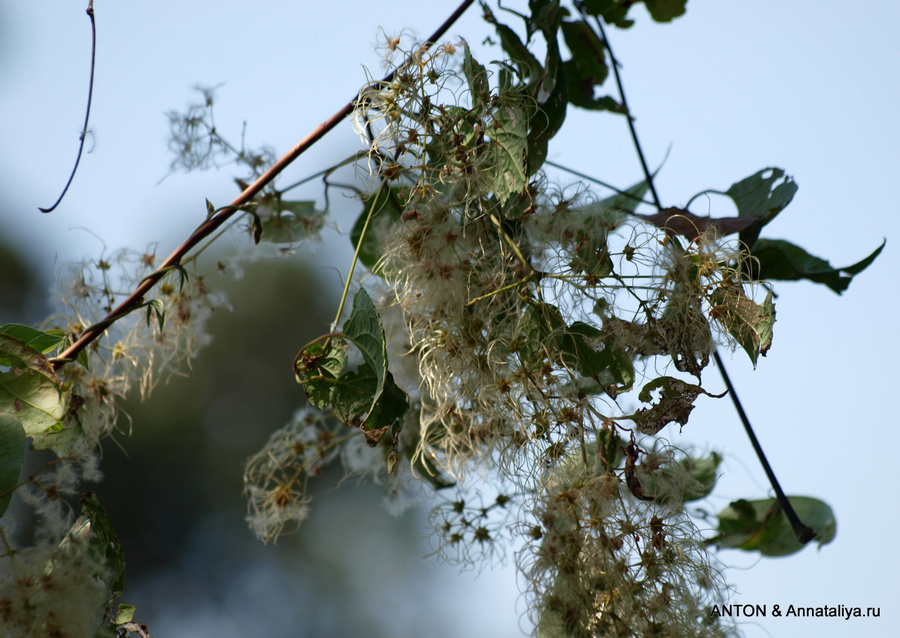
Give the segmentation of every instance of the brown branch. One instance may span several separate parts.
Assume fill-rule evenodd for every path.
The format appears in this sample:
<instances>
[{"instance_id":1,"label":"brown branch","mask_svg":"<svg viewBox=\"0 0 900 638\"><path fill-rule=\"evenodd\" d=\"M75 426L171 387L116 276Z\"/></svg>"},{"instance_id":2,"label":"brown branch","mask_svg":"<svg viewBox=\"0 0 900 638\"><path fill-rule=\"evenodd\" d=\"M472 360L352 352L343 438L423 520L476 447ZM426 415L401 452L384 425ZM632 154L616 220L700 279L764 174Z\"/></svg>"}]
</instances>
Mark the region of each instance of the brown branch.
<instances>
[{"instance_id":1,"label":"brown branch","mask_svg":"<svg viewBox=\"0 0 900 638\"><path fill-rule=\"evenodd\" d=\"M69 347L51 362L55 371L75 358L79 353L103 333L107 327L133 310L143 299L144 295L175 266L179 264L184 256L205 238L212 234L235 213L244 206L291 163L351 113L360 96L361 92L326 121L317 127L240 194L233 202L202 224L165 260L157 271L143 280L141 284L117 307L102 320L88 329ZM464 0L454 12L429 38L423 45L428 47L441 37L475 0ZM391 71L380 83L390 82L393 78L395 71Z\"/></svg>"},{"instance_id":2,"label":"brown branch","mask_svg":"<svg viewBox=\"0 0 900 638\"><path fill-rule=\"evenodd\" d=\"M95 62L96 50L96 28L93 5L93 0L89 0L89 5L86 12L91 21L92 35L92 52L90 70L89 89L85 119L82 131L80 135L80 142L75 164L68 180L62 192L54 204L48 208L39 208L40 212L45 213L50 213L59 205L67 192L74 178L83 153L84 145L88 130L89 119L92 101L92 96L94 81Z\"/></svg>"}]
</instances>

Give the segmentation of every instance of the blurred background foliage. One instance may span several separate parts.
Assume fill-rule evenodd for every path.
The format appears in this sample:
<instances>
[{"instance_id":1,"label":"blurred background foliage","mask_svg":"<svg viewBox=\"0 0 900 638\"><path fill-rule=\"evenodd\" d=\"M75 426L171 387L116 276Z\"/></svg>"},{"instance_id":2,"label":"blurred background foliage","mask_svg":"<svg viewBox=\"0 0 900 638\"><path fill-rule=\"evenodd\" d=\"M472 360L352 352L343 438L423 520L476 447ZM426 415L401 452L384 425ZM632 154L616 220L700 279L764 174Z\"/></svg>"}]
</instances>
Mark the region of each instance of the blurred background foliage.
<instances>
[{"instance_id":1,"label":"blurred background foliage","mask_svg":"<svg viewBox=\"0 0 900 638\"><path fill-rule=\"evenodd\" d=\"M162 381L146 402L131 398L122 405L129 418L118 423L122 433L103 444L103 482L90 487L100 498L125 548L127 564L125 600L137 606L140 620L149 624L152 635L170 638L212 636L220 638L266 635L399 637L459 635L458 611L447 600L447 586L460 583L454 567L421 560L431 550L424 537L428 506L416 506L396 518L382 508L383 490L377 485L344 480L339 463L330 467L312 484L313 508L300 533L280 539L276 546L259 544L243 521L247 507L241 495L244 460L261 447L273 429L284 423L307 400L290 372L290 350L315 338L330 319L332 302L312 267L293 256L245 263L242 278L220 277L210 285L235 303L232 310L218 309L206 326L214 341L200 352L185 375ZM47 278L9 244L0 240L0 322L39 323L46 313ZM13 500L18 535L28 535L27 511ZM518 635L511 607L500 613L512 635ZM39 466L46 453L32 452L25 473Z\"/></svg>"}]
</instances>

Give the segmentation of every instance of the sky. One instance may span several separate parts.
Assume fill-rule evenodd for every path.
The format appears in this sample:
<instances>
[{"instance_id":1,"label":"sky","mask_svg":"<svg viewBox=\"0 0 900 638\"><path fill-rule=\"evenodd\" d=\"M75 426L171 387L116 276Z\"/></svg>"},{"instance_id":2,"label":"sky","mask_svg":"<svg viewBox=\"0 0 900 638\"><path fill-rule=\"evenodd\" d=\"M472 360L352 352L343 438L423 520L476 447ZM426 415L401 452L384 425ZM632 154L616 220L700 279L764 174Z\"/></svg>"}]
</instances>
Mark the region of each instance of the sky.
<instances>
[{"instance_id":1,"label":"sky","mask_svg":"<svg viewBox=\"0 0 900 638\"><path fill-rule=\"evenodd\" d=\"M767 559L733 551L721 553L736 589L732 602L743 604L882 607L880 620L758 618L743 627L746 636L888 636L896 622L898 556L892 540L900 521L890 492L897 480L898 415L892 404L897 380L896 285L883 282L899 265L895 246L897 211L891 181L900 171L900 127L896 124L900 63L895 34L900 4L876 0L860 8L834 1L690 1L687 14L669 25L654 24L639 7L632 30L609 32L644 149L653 167L669 156L655 183L666 206L681 206L702 189L720 189L771 165L784 168L800 187L792 204L762 232L764 237L788 239L839 267L853 264L888 239L884 254L840 296L812 283L777 283L777 318L773 348L754 370L742 352L724 355L730 374L786 493L820 497L833 507L839 524L835 542L818 550L811 546L789 558ZM104 246L141 249L158 240L161 254L173 249L205 217L205 198L221 206L237 195L230 169L168 176L167 113L197 99L194 85L218 86L217 125L237 140L245 121L248 145L270 144L279 155L345 104L371 74L379 76L378 34L410 29L424 37L443 21L455 4L406 0L330 3L216 0L95 3L98 43L89 150L61 207L47 216L36 210L55 201L72 168L84 113L90 52L90 27L83 1L0 1L0 127L5 145L0 157L0 231L32 251L47 272L64 261L95 257ZM570 109L566 125L550 146L550 159L624 187L640 181L640 169L622 119ZM676 442L692 442L726 454L717 496L721 508L734 498L764 498L770 490L729 402L703 398ZM516 582L509 566L479 577L449 575L447 596L462 591L470 634L517 635ZM291 167L283 183L315 172L353 151L357 141L349 125L342 125ZM479 53L488 30L474 7L450 30L447 39L466 38L485 62L500 55L496 49ZM711 197L694 203L693 212L720 217L735 214L728 201ZM321 269L348 264L350 252L320 248L314 258ZM349 229L356 208L337 202L336 222ZM725 387L712 371L705 376L712 393Z\"/></svg>"}]
</instances>

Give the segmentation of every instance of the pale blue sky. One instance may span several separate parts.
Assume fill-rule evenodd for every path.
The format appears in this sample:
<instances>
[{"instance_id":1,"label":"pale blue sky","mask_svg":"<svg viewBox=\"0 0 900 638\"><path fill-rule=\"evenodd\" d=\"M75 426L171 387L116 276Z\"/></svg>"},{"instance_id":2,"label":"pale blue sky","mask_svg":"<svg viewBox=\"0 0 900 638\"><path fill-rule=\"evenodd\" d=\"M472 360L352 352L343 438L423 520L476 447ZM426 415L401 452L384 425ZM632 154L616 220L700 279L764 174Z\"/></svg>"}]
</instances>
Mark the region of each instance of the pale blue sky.
<instances>
[{"instance_id":1,"label":"pale blue sky","mask_svg":"<svg viewBox=\"0 0 900 638\"><path fill-rule=\"evenodd\" d=\"M762 236L789 239L838 266L851 265L889 238L884 254L839 297L815 284L779 284L774 346L755 372L742 352L726 358L734 381L786 492L822 497L837 513L838 531L834 544L787 558L759 560L739 552L722 552L724 561L742 567L728 573L737 590L733 603L881 606L882 619L861 621L764 619L745 627L746 636L888 636L896 625L898 555L893 546L899 521L894 504L900 419L892 406L897 384L897 285L884 280L900 266L896 253L897 205L891 184L900 170L900 127L896 124L900 63L896 35L900 5L884 0L855 5L834 1L691 1L685 16L670 25L654 25L640 9L634 29L610 33L642 142L653 166L673 147L656 185L665 205L682 205L698 190L725 187L767 166L782 166L800 185L796 199ZM230 170L172 176L157 185L168 169L166 112L195 99L192 85L219 85L218 126L236 138L245 119L249 144L271 144L279 155L344 104L365 81L364 66L377 75L377 26L392 34L409 27L424 36L440 24L456 3L401 0L332 3L216 0L96 3L98 46L92 125L97 137L60 209L48 216L36 210L55 201L74 160L87 86L90 34L85 0L0 1L0 127L5 145L0 157L0 231L65 260L96 255L99 242L76 227L90 228L112 248L159 242L165 255L205 216L204 198L223 205L236 194ZM641 175L622 119L570 110L566 126L551 146L550 158L623 187L635 183ZM766 480L727 400L701 399L683 438L727 453L717 493L723 508L731 498L767 496ZM442 579L464 597L459 629L473 635L514 635L519 612L510 568L475 579L448 571ZM339 128L289 170L292 177L308 175L354 150L356 139L348 124ZM478 45L489 32L474 7L449 33ZM695 212L723 216L734 213L725 200L713 199L693 205ZM349 229L354 208L337 206L337 222ZM334 263L345 268L350 254L320 249L319 258L335 252ZM704 377L713 392L722 385L712 370ZM450 603L434 598L435 614Z\"/></svg>"}]
</instances>

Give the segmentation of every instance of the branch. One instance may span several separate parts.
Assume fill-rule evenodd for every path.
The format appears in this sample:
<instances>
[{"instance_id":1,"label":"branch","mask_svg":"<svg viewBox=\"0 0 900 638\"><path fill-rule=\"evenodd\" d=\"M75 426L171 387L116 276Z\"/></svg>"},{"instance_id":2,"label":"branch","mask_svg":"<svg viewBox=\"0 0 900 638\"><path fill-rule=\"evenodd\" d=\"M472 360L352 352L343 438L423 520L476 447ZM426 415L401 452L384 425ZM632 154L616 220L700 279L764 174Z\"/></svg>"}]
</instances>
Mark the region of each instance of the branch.
<instances>
[{"instance_id":1,"label":"branch","mask_svg":"<svg viewBox=\"0 0 900 638\"><path fill-rule=\"evenodd\" d=\"M93 5L93 0L89 0L89 5L86 12L91 21L92 35L92 52L90 70L89 89L85 119L82 131L80 135L80 143L78 152L74 166L69 178L61 194L54 204L48 208L39 208L40 212L45 213L50 213L58 206L64 197L73 180L82 156L85 140L87 134L92 98L94 78L96 47L96 29Z\"/></svg>"},{"instance_id":2,"label":"branch","mask_svg":"<svg viewBox=\"0 0 900 638\"><path fill-rule=\"evenodd\" d=\"M784 493L764 453L726 371L717 350L713 350L713 354L736 410L745 428L747 434L774 491L778 502L785 513L799 542L805 544L817 536L816 532L802 522Z\"/></svg>"},{"instance_id":3,"label":"branch","mask_svg":"<svg viewBox=\"0 0 900 638\"><path fill-rule=\"evenodd\" d=\"M656 191L654 183L637 136L637 134L624 91L619 72L619 64L612 50L601 22L595 15L594 20L600 35L600 37L610 56L611 64L621 100L625 110L625 114L633 141L637 153L656 207L661 210L663 208L659 197ZM587 25L587 17L583 10L584 9L578 8Z\"/></svg>"},{"instance_id":4,"label":"branch","mask_svg":"<svg viewBox=\"0 0 900 638\"><path fill-rule=\"evenodd\" d=\"M102 320L88 329L68 348L57 357L51 360L54 371L76 358L79 353L102 334L107 327L134 309L148 292L175 266L179 264L184 256L200 242L214 232L245 205L289 165L351 113L362 92L361 90L350 102L306 136L227 206L197 228L162 264L158 270L149 276L117 307ZM423 46L428 47L444 34L475 0L464 0L448 19L430 36ZM379 82L388 83L393 79L396 69Z\"/></svg>"},{"instance_id":5,"label":"branch","mask_svg":"<svg viewBox=\"0 0 900 638\"><path fill-rule=\"evenodd\" d=\"M635 205L642 203L653 205L652 203L645 200L599 179L549 160L545 160L545 164L564 171L583 179L593 182L614 192L619 195L634 201ZM653 183L651 178L649 183Z\"/></svg>"}]
</instances>

